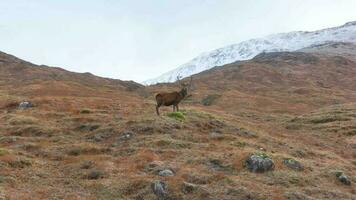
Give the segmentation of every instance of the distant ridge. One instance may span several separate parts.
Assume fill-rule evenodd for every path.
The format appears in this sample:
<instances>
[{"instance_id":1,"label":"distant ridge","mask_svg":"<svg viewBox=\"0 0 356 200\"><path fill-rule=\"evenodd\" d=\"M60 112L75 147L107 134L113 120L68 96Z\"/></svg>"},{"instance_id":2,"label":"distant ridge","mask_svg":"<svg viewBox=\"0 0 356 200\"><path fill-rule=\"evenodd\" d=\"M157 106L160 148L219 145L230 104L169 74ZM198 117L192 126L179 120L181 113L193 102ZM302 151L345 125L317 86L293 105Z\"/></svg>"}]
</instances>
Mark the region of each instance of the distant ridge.
<instances>
[{"instance_id":1,"label":"distant ridge","mask_svg":"<svg viewBox=\"0 0 356 200\"><path fill-rule=\"evenodd\" d=\"M221 65L232 63L239 60L247 60L252 58L262 52L271 52L294 51L312 46L333 42L356 43L356 21L352 21L341 26L319 30L310 32L300 31L285 33L281 33L272 35L262 38L248 40L240 43L227 46L202 54L188 62L171 71L167 72L156 78L145 81L142 83L148 85L165 82L174 82L177 76L187 77L194 74L204 71L216 66L223 66Z\"/></svg>"}]
</instances>

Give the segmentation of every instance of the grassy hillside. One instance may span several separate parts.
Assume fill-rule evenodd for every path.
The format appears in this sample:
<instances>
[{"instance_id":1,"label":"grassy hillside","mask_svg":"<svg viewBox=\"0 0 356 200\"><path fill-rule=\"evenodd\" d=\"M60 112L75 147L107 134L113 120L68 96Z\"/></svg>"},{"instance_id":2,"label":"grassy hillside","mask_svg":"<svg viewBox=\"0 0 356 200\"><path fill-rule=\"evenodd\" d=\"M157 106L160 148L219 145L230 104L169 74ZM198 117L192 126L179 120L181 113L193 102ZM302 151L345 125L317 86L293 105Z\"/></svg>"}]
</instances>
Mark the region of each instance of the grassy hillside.
<instances>
[{"instance_id":1,"label":"grassy hillside","mask_svg":"<svg viewBox=\"0 0 356 200\"><path fill-rule=\"evenodd\" d=\"M3 54L0 60L0 70L8 75L0 75L0 197L11 199L209 199L355 199L356 149L356 96L355 89L356 65L351 59L306 53L261 54L251 61L232 64L210 70L194 76L193 95L181 103L181 113L170 113L173 108L162 108L162 117L156 116L153 94L159 91L170 91L178 89L175 84L162 84L145 88L135 83L99 78L92 75L66 72L59 69L36 66ZM247 166L251 157L274 162L274 166L256 174ZM23 100L30 100L35 106L28 109L18 109L17 104ZM342 175L346 175L351 185L340 182ZM14 67L26 68L20 72ZM51 78L50 74L62 74Z\"/></svg>"}]
</instances>

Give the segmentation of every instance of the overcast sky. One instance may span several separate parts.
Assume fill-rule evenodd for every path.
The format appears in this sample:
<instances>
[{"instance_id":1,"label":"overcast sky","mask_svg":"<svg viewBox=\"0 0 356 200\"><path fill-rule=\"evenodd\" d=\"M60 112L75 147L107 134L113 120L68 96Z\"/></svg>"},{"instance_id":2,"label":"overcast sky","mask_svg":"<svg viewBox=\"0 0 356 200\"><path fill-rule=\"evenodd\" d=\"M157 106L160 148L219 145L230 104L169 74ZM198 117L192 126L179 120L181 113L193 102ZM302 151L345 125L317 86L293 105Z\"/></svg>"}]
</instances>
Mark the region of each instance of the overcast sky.
<instances>
[{"instance_id":1,"label":"overcast sky","mask_svg":"<svg viewBox=\"0 0 356 200\"><path fill-rule=\"evenodd\" d=\"M273 33L286 32L298 30L310 31L344 24L346 22L356 20L356 0L256 0L252 1L242 0L0 0L0 50L37 64L43 64L60 67L77 72L90 72L97 75L126 80L134 80L139 82L159 75L189 61L201 53L252 38L265 36Z\"/></svg>"}]
</instances>

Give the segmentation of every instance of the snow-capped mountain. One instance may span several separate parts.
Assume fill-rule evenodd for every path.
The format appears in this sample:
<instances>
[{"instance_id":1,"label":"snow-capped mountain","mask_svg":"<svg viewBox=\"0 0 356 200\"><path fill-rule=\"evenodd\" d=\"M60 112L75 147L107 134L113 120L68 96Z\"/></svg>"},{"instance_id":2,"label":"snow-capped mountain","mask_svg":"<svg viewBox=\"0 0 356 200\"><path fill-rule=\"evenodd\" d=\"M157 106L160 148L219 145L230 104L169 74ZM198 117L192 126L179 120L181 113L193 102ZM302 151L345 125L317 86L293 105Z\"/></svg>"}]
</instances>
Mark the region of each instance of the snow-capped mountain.
<instances>
[{"instance_id":1,"label":"snow-capped mountain","mask_svg":"<svg viewBox=\"0 0 356 200\"><path fill-rule=\"evenodd\" d=\"M262 52L294 51L314 45L322 44L328 42L345 42L356 43L356 21L350 22L338 27L329 28L311 32L298 31L287 33L283 33L272 35L262 38L248 40L221 48L202 54L183 65L156 78L142 82L147 85L164 82L172 82L176 81L177 76L186 77L209 69L216 66L220 66L240 60L247 60L252 58Z\"/></svg>"}]
</instances>

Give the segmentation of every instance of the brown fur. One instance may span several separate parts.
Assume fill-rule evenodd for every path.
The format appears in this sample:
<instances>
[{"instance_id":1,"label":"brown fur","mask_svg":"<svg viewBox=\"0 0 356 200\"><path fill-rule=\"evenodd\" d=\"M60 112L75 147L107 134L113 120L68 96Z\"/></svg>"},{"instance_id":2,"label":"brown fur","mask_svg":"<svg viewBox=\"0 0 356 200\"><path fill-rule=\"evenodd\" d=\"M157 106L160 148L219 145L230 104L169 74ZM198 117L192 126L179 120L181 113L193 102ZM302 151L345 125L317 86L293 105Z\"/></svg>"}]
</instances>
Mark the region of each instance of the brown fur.
<instances>
[{"instance_id":1,"label":"brown fur","mask_svg":"<svg viewBox=\"0 0 356 200\"><path fill-rule=\"evenodd\" d=\"M187 88L185 87L178 92L164 93L160 93L156 95L156 103L157 101L156 109L157 115L160 115L159 111L159 107L163 105L164 106L169 106L173 105L173 113L176 109L176 111L179 111L179 107L178 105L187 95Z\"/></svg>"}]
</instances>

